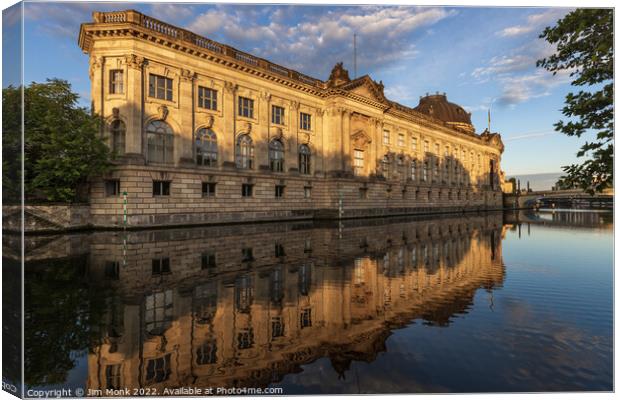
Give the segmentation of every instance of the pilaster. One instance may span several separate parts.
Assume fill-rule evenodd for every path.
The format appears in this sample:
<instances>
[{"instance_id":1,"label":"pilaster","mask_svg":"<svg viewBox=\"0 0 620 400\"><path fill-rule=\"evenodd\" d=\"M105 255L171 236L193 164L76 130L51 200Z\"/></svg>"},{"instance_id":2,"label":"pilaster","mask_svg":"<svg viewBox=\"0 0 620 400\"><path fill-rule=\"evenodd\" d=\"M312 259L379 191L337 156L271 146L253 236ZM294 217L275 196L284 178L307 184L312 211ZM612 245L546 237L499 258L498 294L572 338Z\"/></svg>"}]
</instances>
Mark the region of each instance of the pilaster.
<instances>
[{"instance_id":1,"label":"pilaster","mask_svg":"<svg viewBox=\"0 0 620 400\"><path fill-rule=\"evenodd\" d=\"M194 122L195 102L194 83L196 76L195 72L185 69L181 69L179 91L179 121L181 128L177 138L178 158L180 166L195 166L194 153L194 146L195 126Z\"/></svg>"},{"instance_id":2,"label":"pilaster","mask_svg":"<svg viewBox=\"0 0 620 400\"><path fill-rule=\"evenodd\" d=\"M133 54L125 55L127 77L126 81L127 101L125 112L127 119L125 146L125 157L144 162L145 158L143 138L144 134L143 130L144 94L144 68L146 61L144 58Z\"/></svg>"},{"instance_id":3,"label":"pilaster","mask_svg":"<svg viewBox=\"0 0 620 400\"><path fill-rule=\"evenodd\" d=\"M218 150L220 158L224 167L234 167L235 163L236 118L235 116L236 111L235 107L236 103L237 85L230 82L225 82L224 86L223 101L223 106L224 132L218 137L221 137L221 143L218 143Z\"/></svg>"}]
</instances>

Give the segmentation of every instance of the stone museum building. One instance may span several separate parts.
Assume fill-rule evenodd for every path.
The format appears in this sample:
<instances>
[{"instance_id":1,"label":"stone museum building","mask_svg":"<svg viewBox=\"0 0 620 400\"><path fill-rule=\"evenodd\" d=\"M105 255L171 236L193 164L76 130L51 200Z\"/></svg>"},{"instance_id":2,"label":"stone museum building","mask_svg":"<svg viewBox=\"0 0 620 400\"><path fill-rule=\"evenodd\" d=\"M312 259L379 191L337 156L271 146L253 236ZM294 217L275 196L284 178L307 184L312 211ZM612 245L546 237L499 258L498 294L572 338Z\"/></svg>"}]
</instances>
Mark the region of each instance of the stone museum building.
<instances>
[{"instance_id":1,"label":"stone museum building","mask_svg":"<svg viewBox=\"0 0 620 400\"><path fill-rule=\"evenodd\" d=\"M352 78L340 62L335 65L327 81L314 78L131 10L116 12L94 12L94 22L81 24L78 44L90 58L92 110L102 118L102 133L114 154L114 167L108 175L91 183L89 218L95 226L123 226L140 226L310 218L340 218L502 208L500 161L503 147L499 133L476 133L468 112L439 93L423 96L413 109L385 98L383 84L366 75Z\"/></svg>"}]
</instances>

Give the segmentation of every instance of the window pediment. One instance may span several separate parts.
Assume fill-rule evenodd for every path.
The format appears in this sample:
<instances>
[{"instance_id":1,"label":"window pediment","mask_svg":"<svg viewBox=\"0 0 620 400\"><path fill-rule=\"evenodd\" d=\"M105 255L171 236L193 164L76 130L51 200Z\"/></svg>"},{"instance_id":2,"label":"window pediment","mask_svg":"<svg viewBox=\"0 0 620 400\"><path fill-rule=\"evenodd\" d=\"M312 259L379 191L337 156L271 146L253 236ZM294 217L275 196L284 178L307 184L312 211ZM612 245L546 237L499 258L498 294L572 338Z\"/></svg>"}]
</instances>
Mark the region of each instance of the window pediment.
<instances>
[{"instance_id":1,"label":"window pediment","mask_svg":"<svg viewBox=\"0 0 620 400\"><path fill-rule=\"evenodd\" d=\"M354 145L354 147L362 149L366 148L371 142L372 144L372 140L369 135L367 135L364 131L360 130L357 131L351 135L351 140Z\"/></svg>"}]
</instances>

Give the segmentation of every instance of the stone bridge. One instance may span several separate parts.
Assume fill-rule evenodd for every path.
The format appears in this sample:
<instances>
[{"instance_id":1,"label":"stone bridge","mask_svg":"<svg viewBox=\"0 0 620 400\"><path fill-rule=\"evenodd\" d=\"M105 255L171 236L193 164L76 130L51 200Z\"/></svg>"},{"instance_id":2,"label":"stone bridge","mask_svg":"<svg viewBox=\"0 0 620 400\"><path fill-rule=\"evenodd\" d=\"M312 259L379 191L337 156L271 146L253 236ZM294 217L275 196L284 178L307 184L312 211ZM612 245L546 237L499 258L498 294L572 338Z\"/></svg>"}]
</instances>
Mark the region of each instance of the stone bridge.
<instances>
[{"instance_id":1,"label":"stone bridge","mask_svg":"<svg viewBox=\"0 0 620 400\"><path fill-rule=\"evenodd\" d=\"M592 195L580 189L573 189L569 190L559 190L539 191L523 192L511 194L506 192L504 195L504 208L520 209L527 208L543 207L556 208L613 208L613 189Z\"/></svg>"}]
</instances>

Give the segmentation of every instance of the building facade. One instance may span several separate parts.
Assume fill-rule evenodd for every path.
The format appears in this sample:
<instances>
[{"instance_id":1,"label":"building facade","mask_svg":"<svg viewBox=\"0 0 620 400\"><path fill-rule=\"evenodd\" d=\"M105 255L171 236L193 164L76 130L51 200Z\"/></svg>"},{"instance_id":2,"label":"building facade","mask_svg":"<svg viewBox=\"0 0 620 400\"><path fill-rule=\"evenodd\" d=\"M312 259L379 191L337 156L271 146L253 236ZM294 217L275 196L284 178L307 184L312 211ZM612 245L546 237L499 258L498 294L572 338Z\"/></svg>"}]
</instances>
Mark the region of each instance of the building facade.
<instances>
[{"instance_id":1,"label":"building facade","mask_svg":"<svg viewBox=\"0 0 620 400\"><path fill-rule=\"evenodd\" d=\"M305 218L354 217L501 208L500 158L504 147L499 134L487 132L476 134L468 113L442 94L426 95L414 109L386 99L382 82L376 82L367 75L351 79L341 63L336 65L327 81L318 80L131 10L94 14L94 22L82 24L78 44L90 57L92 110L103 119L101 132L114 152L114 167L111 173L91 184L90 207L93 224L100 226L123 225L124 206L129 226L140 226ZM126 191L126 206L121 200Z\"/></svg>"}]
</instances>

